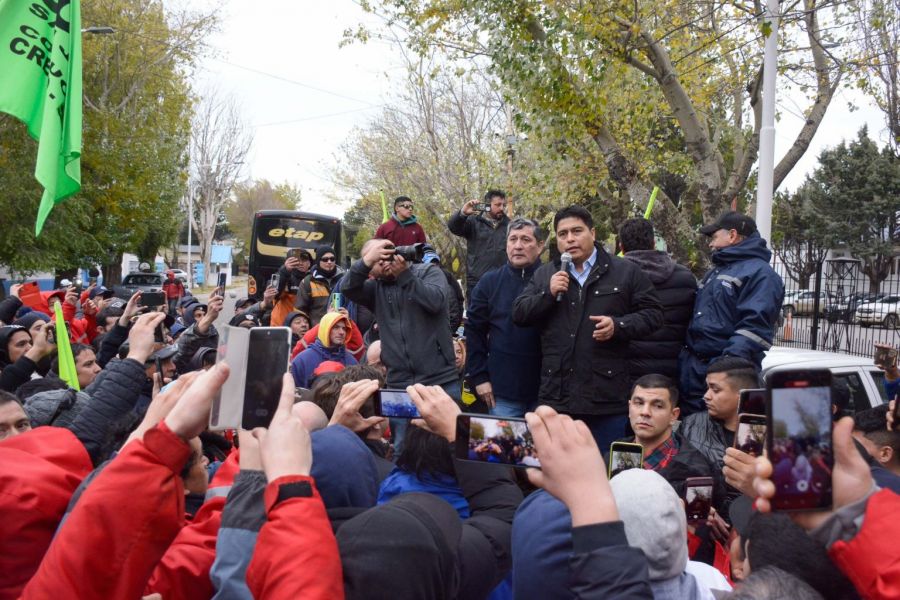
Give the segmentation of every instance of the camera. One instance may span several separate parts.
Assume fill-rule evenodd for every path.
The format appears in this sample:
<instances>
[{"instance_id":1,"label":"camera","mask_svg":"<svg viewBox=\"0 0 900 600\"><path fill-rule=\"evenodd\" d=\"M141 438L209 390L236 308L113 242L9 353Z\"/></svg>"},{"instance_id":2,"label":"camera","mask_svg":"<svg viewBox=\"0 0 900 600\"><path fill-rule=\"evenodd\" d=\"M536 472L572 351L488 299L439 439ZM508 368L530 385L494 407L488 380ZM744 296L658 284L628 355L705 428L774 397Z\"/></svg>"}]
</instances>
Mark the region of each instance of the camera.
<instances>
[{"instance_id":1,"label":"camera","mask_svg":"<svg viewBox=\"0 0 900 600\"><path fill-rule=\"evenodd\" d=\"M490 210L490 206L486 203L481 202L483 203L476 203L474 209L475 211L480 212L489 212Z\"/></svg>"},{"instance_id":2,"label":"camera","mask_svg":"<svg viewBox=\"0 0 900 600\"><path fill-rule=\"evenodd\" d=\"M415 243L415 244L404 246L399 246L395 247L395 255L398 255L404 258L407 262L414 263L421 262L424 256L424 243Z\"/></svg>"}]
</instances>

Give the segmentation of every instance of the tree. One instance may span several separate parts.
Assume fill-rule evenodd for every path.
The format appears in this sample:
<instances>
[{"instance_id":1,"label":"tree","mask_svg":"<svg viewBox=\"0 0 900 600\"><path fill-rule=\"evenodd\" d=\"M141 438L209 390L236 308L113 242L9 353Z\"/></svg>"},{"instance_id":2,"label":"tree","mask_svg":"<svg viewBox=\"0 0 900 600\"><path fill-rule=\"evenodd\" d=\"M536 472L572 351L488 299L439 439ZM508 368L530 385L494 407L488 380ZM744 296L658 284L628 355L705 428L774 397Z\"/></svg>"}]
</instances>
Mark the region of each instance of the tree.
<instances>
[{"instance_id":1,"label":"tree","mask_svg":"<svg viewBox=\"0 0 900 600\"><path fill-rule=\"evenodd\" d=\"M117 282L123 252L146 251L153 238L163 245L177 233L178 200L183 194L190 110L187 75L205 39L216 23L214 16L164 10L162 3L155 0L98 0L82 6L83 23L114 27L115 35L85 38L83 46L83 124L82 191L52 212L46 230L36 241L25 229L32 226L40 190L19 178L32 176L34 145L27 141L25 132L11 129L11 123L0 122L0 161L5 184L0 191L0 238L16 243L5 252L0 249L0 261L16 268L49 269L103 264L107 283Z\"/></svg>"},{"instance_id":2,"label":"tree","mask_svg":"<svg viewBox=\"0 0 900 600\"><path fill-rule=\"evenodd\" d=\"M900 0L857 0L849 6L857 11L860 19L866 25L862 29L864 34L859 41L863 56L852 65L858 69L859 78L856 84L871 97L884 115L890 141L894 154L900 156Z\"/></svg>"},{"instance_id":3,"label":"tree","mask_svg":"<svg viewBox=\"0 0 900 600\"><path fill-rule=\"evenodd\" d=\"M691 226L699 220L709 222L743 193L757 159L761 118L760 96L762 41L768 29L759 3L668 0L649 2L543 2L539 0L383 0L378 6L389 23L398 23L408 31L407 43L421 53L440 48L458 57L477 57L488 62L501 84L506 100L516 108L516 127L530 135L537 129L573 154L591 145L602 158L605 175L625 201L646 207L653 184L675 183L681 194L677 201L663 192L652 217L679 258L690 259L697 238ZM839 84L845 61L831 49L836 29L820 27L820 12L831 23L842 23L840 5L806 0L784 5L781 69L810 99L803 128L774 170L777 188L808 147Z\"/></svg>"},{"instance_id":4,"label":"tree","mask_svg":"<svg viewBox=\"0 0 900 600\"><path fill-rule=\"evenodd\" d=\"M223 211L237 182L243 164L252 144L252 134L242 120L239 110L234 100L211 88L204 95L195 111L191 126L190 145L191 179L189 193L193 198L193 212L188 211L200 246L200 256L204 274L208 274L211 254L211 248L217 227L225 218Z\"/></svg>"},{"instance_id":5,"label":"tree","mask_svg":"<svg viewBox=\"0 0 900 600\"><path fill-rule=\"evenodd\" d=\"M268 180L263 179L250 183L241 183L236 186L231 199L225 206L225 214L229 228L238 241L239 255L246 256L246 250L250 247L254 217L257 211L269 209L299 210L301 199L301 194L299 189L284 182L274 187Z\"/></svg>"},{"instance_id":6,"label":"tree","mask_svg":"<svg viewBox=\"0 0 900 600\"><path fill-rule=\"evenodd\" d=\"M883 280L889 276L896 253L895 247L900 241L900 160L887 147L881 150L868 136L867 129L862 128L856 140L823 151L819 157L819 165L809 177L804 185L816 212L827 217L820 225L828 230L826 234L838 244L845 245L853 257L862 261L861 269L869 278L871 292L877 293Z\"/></svg>"},{"instance_id":7,"label":"tree","mask_svg":"<svg viewBox=\"0 0 900 600\"><path fill-rule=\"evenodd\" d=\"M825 259L834 241L830 235L825 216L817 212L812 205L809 188L804 186L792 194L780 194L776 195L773 217L772 249L786 268L787 273L800 289L811 289L810 280Z\"/></svg>"}]
</instances>

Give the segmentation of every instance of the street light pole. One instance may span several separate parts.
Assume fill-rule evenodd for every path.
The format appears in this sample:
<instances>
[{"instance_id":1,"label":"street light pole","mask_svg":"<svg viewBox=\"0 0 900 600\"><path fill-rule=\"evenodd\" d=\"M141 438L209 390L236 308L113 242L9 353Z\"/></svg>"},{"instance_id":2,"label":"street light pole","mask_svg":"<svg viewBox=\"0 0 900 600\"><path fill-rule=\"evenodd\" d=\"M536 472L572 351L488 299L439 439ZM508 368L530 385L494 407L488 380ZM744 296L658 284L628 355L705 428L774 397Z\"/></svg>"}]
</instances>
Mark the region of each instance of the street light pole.
<instances>
[{"instance_id":1,"label":"street light pole","mask_svg":"<svg viewBox=\"0 0 900 600\"><path fill-rule=\"evenodd\" d=\"M764 53L762 104L762 123L760 131L760 140L756 221L760 236L771 244L771 231L774 188L775 104L778 44L779 9L779 0L768 0L764 23L768 23L770 30L765 42Z\"/></svg>"},{"instance_id":2,"label":"street light pole","mask_svg":"<svg viewBox=\"0 0 900 600\"><path fill-rule=\"evenodd\" d=\"M188 280L188 289L192 289L193 275L191 261L192 233L193 200L193 187L189 182L188 186L189 198L188 229L187 255L186 268Z\"/></svg>"}]
</instances>

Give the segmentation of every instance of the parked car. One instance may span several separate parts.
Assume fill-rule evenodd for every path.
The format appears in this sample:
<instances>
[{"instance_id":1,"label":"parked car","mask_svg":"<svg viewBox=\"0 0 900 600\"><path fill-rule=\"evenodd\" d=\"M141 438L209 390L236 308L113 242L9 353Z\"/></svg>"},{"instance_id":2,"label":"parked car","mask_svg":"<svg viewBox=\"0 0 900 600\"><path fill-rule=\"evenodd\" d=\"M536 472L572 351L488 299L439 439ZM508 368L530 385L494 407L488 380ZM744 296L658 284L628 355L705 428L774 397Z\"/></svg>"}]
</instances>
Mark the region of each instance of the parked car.
<instances>
[{"instance_id":1,"label":"parked car","mask_svg":"<svg viewBox=\"0 0 900 600\"><path fill-rule=\"evenodd\" d=\"M175 274L175 278L181 281L186 285L188 281L187 273L183 270L179 269L170 269L166 271L171 271Z\"/></svg>"},{"instance_id":2,"label":"parked car","mask_svg":"<svg viewBox=\"0 0 900 600\"><path fill-rule=\"evenodd\" d=\"M828 311L836 318L852 322L856 322L856 311L860 305L880 301L885 297L885 294L875 293L854 293L837 300L828 307Z\"/></svg>"},{"instance_id":3,"label":"parked car","mask_svg":"<svg viewBox=\"0 0 900 600\"><path fill-rule=\"evenodd\" d=\"M162 292L162 285L166 278L165 274L159 273L136 272L127 274L123 279L121 285L114 286L113 290L116 296L121 298L128 299L137 291L145 292Z\"/></svg>"},{"instance_id":4,"label":"parked car","mask_svg":"<svg viewBox=\"0 0 900 600\"><path fill-rule=\"evenodd\" d=\"M813 368L828 368L835 379L845 381L850 391L850 404L847 411L856 412L888 402L884 389L884 372L875 366L872 358L839 353L775 346L767 352L762 362L762 377L766 378L773 372L792 369Z\"/></svg>"},{"instance_id":5,"label":"parked car","mask_svg":"<svg viewBox=\"0 0 900 600\"><path fill-rule=\"evenodd\" d=\"M900 295L888 295L875 302L871 302L859 305L856 311L856 316L862 326L881 325L890 329L896 329L900 328Z\"/></svg>"},{"instance_id":6,"label":"parked car","mask_svg":"<svg viewBox=\"0 0 900 600\"><path fill-rule=\"evenodd\" d=\"M808 315L812 315L815 309L815 301L816 295L814 291L806 290L800 290L796 295L789 300L786 298L784 302L782 311L784 315L791 314L795 316ZM819 296L819 314L824 314L829 304L833 302L833 298L829 293L822 291Z\"/></svg>"}]
</instances>

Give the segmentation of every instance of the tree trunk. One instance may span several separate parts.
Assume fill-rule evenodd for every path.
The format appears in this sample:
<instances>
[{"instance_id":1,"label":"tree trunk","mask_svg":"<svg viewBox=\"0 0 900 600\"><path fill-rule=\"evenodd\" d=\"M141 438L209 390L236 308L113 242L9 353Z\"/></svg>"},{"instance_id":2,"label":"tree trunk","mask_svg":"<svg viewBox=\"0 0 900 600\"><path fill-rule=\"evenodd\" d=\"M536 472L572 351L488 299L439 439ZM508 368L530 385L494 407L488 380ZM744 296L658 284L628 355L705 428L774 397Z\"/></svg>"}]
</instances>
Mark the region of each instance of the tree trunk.
<instances>
[{"instance_id":1,"label":"tree trunk","mask_svg":"<svg viewBox=\"0 0 900 600\"><path fill-rule=\"evenodd\" d=\"M114 256L112 257L110 262L102 266L102 270L104 278L103 284L107 287L120 284L122 280L122 266L123 252L119 252Z\"/></svg>"}]
</instances>

